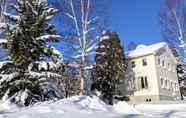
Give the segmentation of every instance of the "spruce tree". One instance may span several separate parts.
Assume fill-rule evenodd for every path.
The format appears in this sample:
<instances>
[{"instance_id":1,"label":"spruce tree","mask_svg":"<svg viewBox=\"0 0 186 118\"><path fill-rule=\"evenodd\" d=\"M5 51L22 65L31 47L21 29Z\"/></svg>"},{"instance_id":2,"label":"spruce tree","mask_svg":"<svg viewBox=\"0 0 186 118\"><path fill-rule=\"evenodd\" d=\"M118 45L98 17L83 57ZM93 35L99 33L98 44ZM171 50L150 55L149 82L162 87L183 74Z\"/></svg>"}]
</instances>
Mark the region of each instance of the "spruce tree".
<instances>
[{"instance_id":1,"label":"spruce tree","mask_svg":"<svg viewBox=\"0 0 186 118\"><path fill-rule=\"evenodd\" d=\"M15 26L12 26L8 25L5 30L5 31L7 35L7 42L8 40L7 47L10 54L10 58L14 63L14 64L23 69L26 69L30 63L37 61L42 60L47 56L58 56L53 53L53 49L49 46L48 47L47 42L51 42L56 41L61 37L58 35L56 35L56 31L54 28L54 26L49 24L49 22L54 14L58 11L57 10L48 6L47 3L42 0L18 0L15 9L17 11L17 15L15 16L9 14L5 14L13 24Z\"/></svg>"},{"instance_id":2,"label":"spruce tree","mask_svg":"<svg viewBox=\"0 0 186 118\"><path fill-rule=\"evenodd\" d=\"M120 41L118 36L116 33L112 32L108 32L101 38L101 42L100 42L96 51L95 64L93 68L92 77L94 84L95 88L102 93L103 99L103 100L107 100L109 104L113 105L113 95L117 94L116 93L117 86L124 80L124 73L126 68L125 61L126 63L125 59L123 49L120 45Z\"/></svg>"},{"instance_id":3,"label":"spruce tree","mask_svg":"<svg viewBox=\"0 0 186 118\"><path fill-rule=\"evenodd\" d=\"M0 74L1 78L0 79L0 98L7 99L11 100L13 102L24 105L29 105L39 101L43 101L52 99L57 98L62 98L62 91L58 90L54 83L55 83L56 78L62 78L59 74L54 73L58 71L62 71L62 62L57 62L52 64L45 62L48 58L50 58L57 61L60 56L52 46L46 44L50 42L55 42L59 41L60 36L56 35L56 31L54 25L51 25L49 22L57 11L58 10L47 5L47 1L43 0L17 0L15 7L15 14L3 13L10 21L4 29L6 36L7 42L3 47L7 48L10 59L11 62L1 63ZM34 69L36 66L37 70Z\"/></svg>"}]
</instances>

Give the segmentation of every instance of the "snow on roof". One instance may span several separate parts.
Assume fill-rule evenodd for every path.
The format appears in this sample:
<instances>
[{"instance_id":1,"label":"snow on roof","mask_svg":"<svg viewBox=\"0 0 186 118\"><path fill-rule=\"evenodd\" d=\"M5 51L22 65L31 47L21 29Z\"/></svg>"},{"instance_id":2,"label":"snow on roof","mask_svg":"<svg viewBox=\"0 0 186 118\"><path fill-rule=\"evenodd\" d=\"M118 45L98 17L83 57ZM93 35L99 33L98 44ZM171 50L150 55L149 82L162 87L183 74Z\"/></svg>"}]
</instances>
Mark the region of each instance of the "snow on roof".
<instances>
[{"instance_id":1,"label":"snow on roof","mask_svg":"<svg viewBox=\"0 0 186 118\"><path fill-rule=\"evenodd\" d=\"M140 45L136 47L136 49L131 51L128 53L128 57L133 58L146 55L150 54L154 54L160 49L163 47L168 46L165 42L162 42L154 44L148 46L144 45Z\"/></svg>"}]
</instances>

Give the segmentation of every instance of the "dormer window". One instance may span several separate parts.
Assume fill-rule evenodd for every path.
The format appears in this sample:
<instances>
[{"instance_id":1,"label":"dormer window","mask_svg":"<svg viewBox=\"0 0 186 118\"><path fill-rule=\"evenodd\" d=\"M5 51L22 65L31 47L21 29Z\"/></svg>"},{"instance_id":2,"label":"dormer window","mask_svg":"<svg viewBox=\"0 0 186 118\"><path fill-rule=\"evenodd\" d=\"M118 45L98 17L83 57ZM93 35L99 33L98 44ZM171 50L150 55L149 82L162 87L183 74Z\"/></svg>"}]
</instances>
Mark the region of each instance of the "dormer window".
<instances>
[{"instance_id":1,"label":"dormer window","mask_svg":"<svg viewBox=\"0 0 186 118\"><path fill-rule=\"evenodd\" d=\"M146 66L147 65L147 61L148 60L144 59L142 61L143 66Z\"/></svg>"}]
</instances>

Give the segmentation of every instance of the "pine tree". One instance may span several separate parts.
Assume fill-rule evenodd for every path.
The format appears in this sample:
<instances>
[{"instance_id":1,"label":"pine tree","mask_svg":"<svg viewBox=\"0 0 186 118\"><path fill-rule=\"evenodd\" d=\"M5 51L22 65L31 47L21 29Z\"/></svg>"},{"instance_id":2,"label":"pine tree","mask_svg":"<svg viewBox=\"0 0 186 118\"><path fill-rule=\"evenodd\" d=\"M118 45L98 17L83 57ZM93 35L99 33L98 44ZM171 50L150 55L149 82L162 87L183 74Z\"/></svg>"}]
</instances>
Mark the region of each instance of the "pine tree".
<instances>
[{"instance_id":1,"label":"pine tree","mask_svg":"<svg viewBox=\"0 0 186 118\"><path fill-rule=\"evenodd\" d=\"M116 90L118 85L124 80L124 74L126 67L125 63L125 59L123 49L120 45L120 41L118 36L116 33L112 32L108 32L102 37L101 42L100 42L96 51L95 64L93 68L92 77L94 84L95 88L102 93L103 97L103 100L108 100L108 103L112 105L113 103L113 95L116 94Z\"/></svg>"},{"instance_id":2,"label":"pine tree","mask_svg":"<svg viewBox=\"0 0 186 118\"><path fill-rule=\"evenodd\" d=\"M39 101L43 101L58 98L62 98L62 91L58 90L58 89L55 83L57 80L55 79L61 78L60 72L63 68L63 62L57 58L61 57L58 52L56 52L55 48L48 45L47 46L48 42L57 42L61 36L56 35L56 31L54 26L49 24L49 22L57 11L57 9L48 6L47 2L43 0L18 0L15 7L16 15L14 15L7 13L3 14L8 18L10 22L4 29L4 31L6 34L7 43L3 45L8 51L10 58L10 62L2 63L0 65L0 98L4 99L8 99L16 103L24 105L29 105L35 103ZM56 63L50 63L45 61L49 58L56 60Z\"/></svg>"}]
</instances>

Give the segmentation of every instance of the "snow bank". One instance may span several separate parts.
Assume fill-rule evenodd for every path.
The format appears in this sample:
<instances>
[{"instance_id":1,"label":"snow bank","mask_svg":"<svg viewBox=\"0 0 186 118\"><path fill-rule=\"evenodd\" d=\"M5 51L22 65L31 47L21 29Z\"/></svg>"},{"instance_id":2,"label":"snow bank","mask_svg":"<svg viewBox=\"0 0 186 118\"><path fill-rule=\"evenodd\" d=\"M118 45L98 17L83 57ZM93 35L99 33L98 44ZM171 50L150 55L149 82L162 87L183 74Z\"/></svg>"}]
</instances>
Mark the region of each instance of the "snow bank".
<instances>
[{"instance_id":1,"label":"snow bank","mask_svg":"<svg viewBox=\"0 0 186 118\"><path fill-rule=\"evenodd\" d=\"M78 102L76 103L84 108L86 108L94 110L105 111L107 110L105 103L102 102L99 98L94 96L95 97L91 98L86 96L82 97L81 96L80 100L76 101Z\"/></svg>"},{"instance_id":2,"label":"snow bank","mask_svg":"<svg viewBox=\"0 0 186 118\"><path fill-rule=\"evenodd\" d=\"M84 109L90 110L94 110L105 111L107 110L106 104L97 97L93 96L92 98L88 96L73 96L73 97L65 99L60 102L65 103L72 103L76 106L78 106Z\"/></svg>"},{"instance_id":3,"label":"snow bank","mask_svg":"<svg viewBox=\"0 0 186 118\"><path fill-rule=\"evenodd\" d=\"M0 101L0 114L5 113L15 112L19 110L19 107L14 104L13 104L8 101Z\"/></svg>"},{"instance_id":4,"label":"snow bank","mask_svg":"<svg viewBox=\"0 0 186 118\"><path fill-rule=\"evenodd\" d=\"M0 106L0 118L2 118L6 115L6 118L123 118L121 117L129 118L129 116L137 116L134 118L143 118L145 117L140 117L141 114L137 114L137 111L127 104L128 103L122 102L117 104L113 106L106 105L105 103L101 101L98 97L94 96L93 97L85 96L76 96L69 98L60 100L55 102L54 101L50 101L36 104L32 106L24 108L19 109L18 107L13 105L8 102L3 102ZM17 110L18 111L13 111L13 110ZM9 111L10 112L12 113L10 115Z\"/></svg>"},{"instance_id":5,"label":"snow bank","mask_svg":"<svg viewBox=\"0 0 186 118\"><path fill-rule=\"evenodd\" d=\"M128 104L129 103L123 102L119 102L113 106L113 110L118 113L125 114L142 114L136 110L133 106Z\"/></svg>"}]
</instances>

